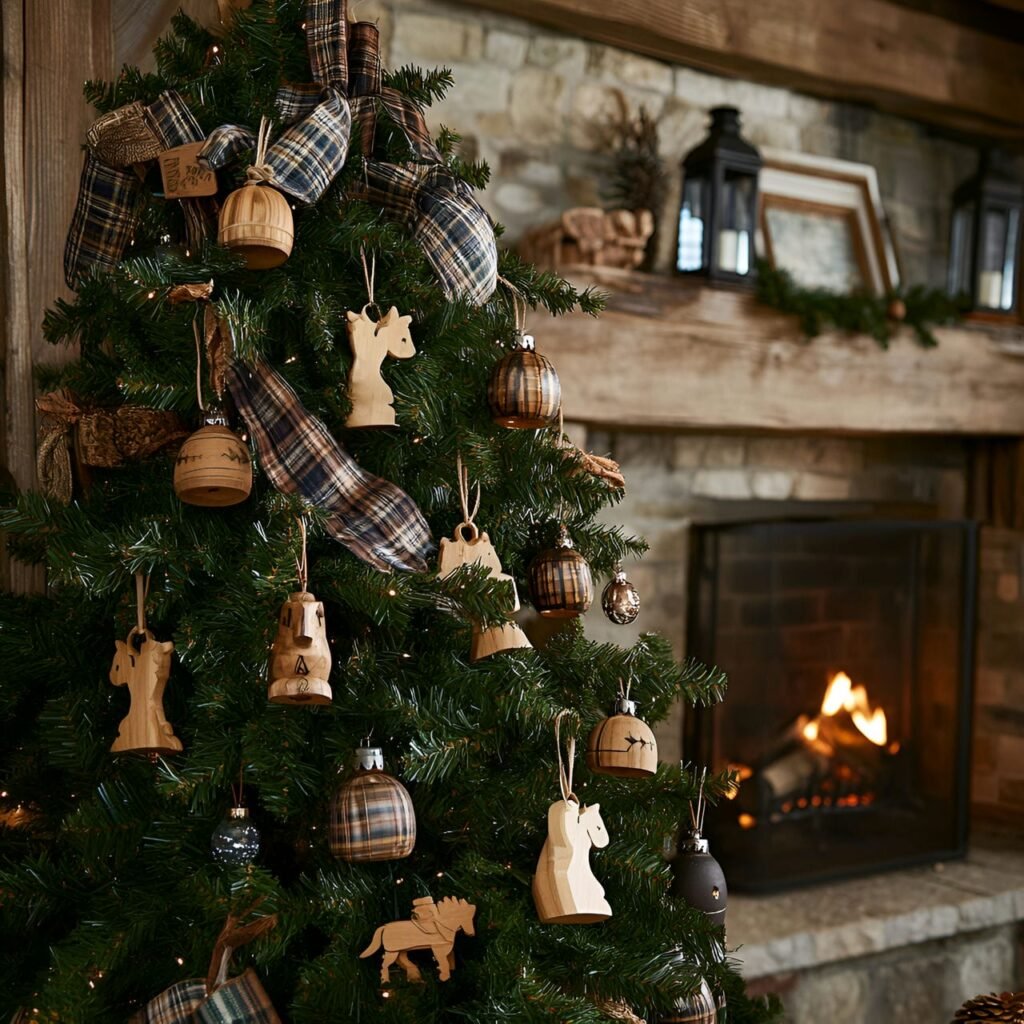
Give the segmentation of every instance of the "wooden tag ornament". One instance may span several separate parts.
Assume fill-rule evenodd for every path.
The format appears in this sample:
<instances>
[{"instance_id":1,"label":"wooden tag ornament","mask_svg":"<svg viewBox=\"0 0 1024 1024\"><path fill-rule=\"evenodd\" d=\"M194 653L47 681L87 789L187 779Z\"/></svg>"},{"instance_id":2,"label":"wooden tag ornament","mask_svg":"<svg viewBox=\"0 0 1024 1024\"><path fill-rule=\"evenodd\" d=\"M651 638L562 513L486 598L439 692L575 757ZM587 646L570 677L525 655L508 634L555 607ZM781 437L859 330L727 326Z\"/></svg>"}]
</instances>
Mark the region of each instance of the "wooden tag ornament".
<instances>
[{"instance_id":1,"label":"wooden tag ornament","mask_svg":"<svg viewBox=\"0 0 1024 1024\"><path fill-rule=\"evenodd\" d=\"M615 702L612 716L603 719L591 732L588 738L586 755L587 765L595 773L625 778L649 777L656 773L658 761L657 743L653 731L645 722L636 716L636 703L621 693Z\"/></svg>"},{"instance_id":2,"label":"wooden tag ornament","mask_svg":"<svg viewBox=\"0 0 1024 1024\"><path fill-rule=\"evenodd\" d=\"M169 676L174 645L172 641L159 642L145 624L145 589L142 576L136 573L137 624L124 642L116 640L116 650L109 676L110 682L116 686L127 686L131 702L128 714L120 723L117 737L109 750L114 753L137 752L152 754L169 754L183 751L183 745L174 733L173 727L166 717L163 708L163 696Z\"/></svg>"},{"instance_id":3,"label":"wooden tag ornament","mask_svg":"<svg viewBox=\"0 0 1024 1024\"><path fill-rule=\"evenodd\" d=\"M246 500L252 488L252 464L248 446L228 427L226 417L218 411L210 411L204 418L204 426L191 435L182 446L176 458L173 479L175 494L185 503L205 507L225 507L238 504Z\"/></svg>"},{"instance_id":4,"label":"wooden tag ornament","mask_svg":"<svg viewBox=\"0 0 1024 1024\"><path fill-rule=\"evenodd\" d=\"M411 920L393 921L377 928L369 946L360 955L361 959L383 950L381 977L382 985L390 985L390 967L397 962L405 971L408 982L419 982L423 980L420 971L408 956L409 951L431 949L438 968L440 981L448 981L455 966L453 949L456 935L460 930L469 936L475 935L474 920L477 907L460 898L446 897L435 904L431 896L413 899Z\"/></svg>"},{"instance_id":5,"label":"wooden tag ornament","mask_svg":"<svg viewBox=\"0 0 1024 1024\"><path fill-rule=\"evenodd\" d=\"M247 268L251 270L271 269L284 263L290 254L294 239L294 225L291 207L287 199L270 184L272 173L264 161L269 142L270 122L264 117L261 122L257 143L255 163L247 170L247 182L227 197L220 211L218 226L218 243L233 250L245 258Z\"/></svg>"},{"instance_id":6,"label":"wooden tag ornament","mask_svg":"<svg viewBox=\"0 0 1024 1024\"><path fill-rule=\"evenodd\" d=\"M283 605L279 616L277 633L272 647L268 701L275 703L310 705L322 705L331 703L332 691L329 681L332 658L326 634L324 606L312 593L304 590L291 594Z\"/></svg>"},{"instance_id":7,"label":"wooden tag ornament","mask_svg":"<svg viewBox=\"0 0 1024 1024\"><path fill-rule=\"evenodd\" d=\"M589 563L575 550L564 524L560 528L556 545L538 554L530 564L528 576L531 599L539 615L551 618L572 618L585 613L590 607L593 597L593 586Z\"/></svg>"},{"instance_id":8,"label":"wooden tag ornament","mask_svg":"<svg viewBox=\"0 0 1024 1024\"><path fill-rule=\"evenodd\" d=\"M353 354L353 361L348 384L348 396L353 406L345 425L352 428L395 426L394 393L381 377L381 366L386 356L397 359L409 359L416 353L410 330L411 316L399 314L394 305L376 322L367 313L369 303L358 313L347 311L347 331Z\"/></svg>"},{"instance_id":9,"label":"wooden tag ornament","mask_svg":"<svg viewBox=\"0 0 1024 1024\"><path fill-rule=\"evenodd\" d=\"M199 151L205 146L205 140L171 148L162 152L158 157L165 198L170 199L179 199L201 197L215 195L217 191L217 179L213 171L199 164L197 159Z\"/></svg>"},{"instance_id":10,"label":"wooden tag ornament","mask_svg":"<svg viewBox=\"0 0 1024 1024\"><path fill-rule=\"evenodd\" d=\"M612 916L612 910L606 898L603 888L594 875L589 862L589 852L592 847L600 849L608 845L609 837L601 816L599 805L582 806L572 790L572 775L575 752L575 739L570 739L568 747L568 769L563 765L559 732L560 715L556 722L556 740L559 762L559 781L563 797L550 806L548 812L548 835L540 854L532 885L532 893L539 918L542 923L571 924L587 924L600 922Z\"/></svg>"},{"instance_id":11,"label":"wooden tag ornament","mask_svg":"<svg viewBox=\"0 0 1024 1024\"><path fill-rule=\"evenodd\" d=\"M329 845L334 856L350 862L365 862L395 860L409 856L414 849L417 831L415 813L410 795L400 781L384 771L383 751L378 747L362 746L355 751L355 774L342 785L332 800Z\"/></svg>"}]
</instances>

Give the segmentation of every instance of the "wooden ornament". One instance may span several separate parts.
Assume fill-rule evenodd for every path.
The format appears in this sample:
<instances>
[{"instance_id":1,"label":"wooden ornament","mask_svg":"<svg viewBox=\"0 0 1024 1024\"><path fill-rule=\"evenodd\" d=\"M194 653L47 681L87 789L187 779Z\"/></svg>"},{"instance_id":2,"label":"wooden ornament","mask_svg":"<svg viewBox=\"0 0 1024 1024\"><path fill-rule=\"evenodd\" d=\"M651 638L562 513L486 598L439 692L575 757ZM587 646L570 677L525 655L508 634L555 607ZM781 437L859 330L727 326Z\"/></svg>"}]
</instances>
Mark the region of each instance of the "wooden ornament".
<instances>
[{"instance_id":1,"label":"wooden ornament","mask_svg":"<svg viewBox=\"0 0 1024 1024\"><path fill-rule=\"evenodd\" d=\"M116 686L127 685L131 701L128 715L121 721L117 737L110 749L113 753L134 751L155 754L169 754L182 751L183 746L164 714L163 695L169 676L174 643L170 641L160 642L149 629L135 629L128 636L127 641L116 641L116 651L109 675L110 682Z\"/></svg>"},{"instance_id":2,"label":"wooden ornament","mask_svg":"<svg viewBox=\"0 0 1024 1024\"><path fill-rule=\"evenodd\" d=\"M541 552L531 562L528 575L530 594L535 608L540 615L551 618L572 618L584 613L590 608L593 597L593 584L589 566L584 557L574 550L567 531L563 525L555 547Z\"/></svg>"},{"instance_id":3,"label":"wooden ornament","mask_svg":"<svg viewBox=\"0 0 1024 1024\"><path fill-rule=\"evenodd\" d=\"M562 401L558 376L552 364L535 350L533 336L519 334L514 350L505 355L495 366L488 387L488 399L494 421L505 427L515 429L534 429L546 426L557 416Z\"/></svg>"},{"instance_id":4,"label":"wooden ornament","mask_svg":"<svg viewBox=\"0 0 1024 1024\"><path fill-rule=\"evenodd\" d=\"M348 385L348 397L353 405L345 426L353 428L392 426L396 424L393 393L381 376L381 366L386 355L396 359L409 359L416 353L410 330L411 316L399 314L393 305L379 321L372 320L368 314L369 303L358 313L347 311L347 332L354 357Z\"/></svg>"},{"instance_id":5,"label":"wooden ornament","mask_svg":"<svg viewBox=\"0 0 1024 1024\"><path fill-rule=\"evenodd\" d=\"M423 980L420 971L408 956L409 951L430 949L437 964L441 981L448 981L455 966L453 948L456 935L460 930L469 936L475 935L474 921L476 906L460 898L446 897L435 904L430 896L413 900L411 920L393 921L377 928L369 946L359 956L363 959L383 949L381 980L382 985L390 985L390 967L397 962L405 971L408 982L419 982Z\"/></svg>"},{"instance_id":6,"label":"wooden ornament","mask_svg":"<svg viewBox=\"0 0 1024 1024\"><path fill-rule=\"evenodd\" d=\"M227 197L219 214L218 231L218 243L244 256L247 268L251 270L271 269L284 263L292 250L294 235L292 210L286 198L270 185L250 181Z\"/></svg>"},{"instance_id":7,"label":"wooden ornament","mask_svg":"<svg viewBox=\"0 0 1024 1024\"><path fill-rule=\"evenodd\" d=\"M507 581L512 585L514 604L510 612L519 611L520 605L514 579L509 575L504 573L496 551L490 541L487 532L482 533L471 521L463 521L456 529L452 538L443 538L440 543L439 575L443 580L464 565L481 564L487 568L492 578ZM531 649L532 645L524 632L515 622L510 622L486 627L474 622L470 658L474 662L504 651L518 649Z\"/></svg>"},{"instance_id":8,"label":"wooden ornament","mask_svg":"<svg viewBox=\"0 0 1024 1024\"><path fill-rule=\"evenodd\" d=\"M602 720L591 732L588 738L586 756L588 767L596 773L625 778L647 777L656 774L658 761L657 744L653 731L644 721L636 717L636 703L621 695L615 702L613 715Z\"/></svg>"},{"instance_id":9,"label":"wooden ornament","mask_svg":"<svg viewBox=\"0 0 1024 1024\"><path fill-rule=\"evenodd\" d=\"M360 747L355 752L355 774L342 785L332 801L329 846L335 857L352 862L370 862L402 859L410 855L414 849L417 832L415 813L410 795L400 781L384 771L383 752L377 747Z\"/></svg>"},{"instance_id":10,"label":"wooden ornament","mask_svg":"<svg viewBox=\"0 0 1024 1024\"><path fill-rule=\"evenodd\" d=\"M205 144L205 140L171 148L161 152L158 158L165 198L172 199L180 199L215 195L217 191L217 180L214 172L198 163L198 154Z\"/></svg>"},{"instance_id":11,"label":"wooden ornament","mask_svg":"<svg viewBox=\"0 0 1024 1024\"><path fill-rule=\"evenodd\" d=\"M612 916L612 910L605 897L603 888L594 875L589 862L589 852L592 846L599 849L608 846L609 837L600 814L600 805L582 806L571 793L569 798L558 800L548 808L548 835L541 852L533 880L532 893L541 923L586 924L602 921Z\"/></svg>"},{"instance_id":12,"label":"wooden ornament","mask_svg":"<svg viewBox=\"0 0 1024 1024\"><path fill-rule=\"evenodd\" d=\"M315 599L313 594L304 590L290 595L281 610L271 656L268 698L273 703L320 705L332 703L332 691L329 681L332 659L327 637L323 604Z\"/></svg>"},{"instance_id":13,"label":"wooden ornament","mask_svg":"<svg viewBox=\"0 0 1024 1024\"><path fill-rule=\"evenodd\" d=\"M205 507L225 507L240 503L248 498L252 484L252 464L248 448L237 435L228 428L225 418L217 413L206 417L204 426L190 436L182 446L176 458L173 480L174 489L179 499L189 504Z\"/></svg>"}]
</instances>

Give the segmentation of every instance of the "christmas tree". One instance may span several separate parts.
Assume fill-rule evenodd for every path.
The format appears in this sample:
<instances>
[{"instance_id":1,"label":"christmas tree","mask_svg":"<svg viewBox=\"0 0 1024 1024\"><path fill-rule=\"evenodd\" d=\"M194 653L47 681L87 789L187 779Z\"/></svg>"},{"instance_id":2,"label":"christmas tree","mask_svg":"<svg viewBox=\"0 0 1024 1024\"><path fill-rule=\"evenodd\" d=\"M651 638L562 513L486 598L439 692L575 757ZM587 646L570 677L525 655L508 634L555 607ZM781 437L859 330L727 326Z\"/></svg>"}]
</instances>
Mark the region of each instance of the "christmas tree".
<instances>
[{"instance_id":1,"label":"christmas tree","mask_svg":"<svg viewBox=\"0 0 1024 1024\"><path fill-rule=\"evenodd\" d=\"M776 1019L775 1003L748 1000L715 921L672 896L666 849L698 794L700 766L664 765L638 779L588 770L582 748L627 686L648 724L664 716L673 700L720 700L725 682L715 670L674 661L667 641L650 634L628 649L588 642L578 612L588 569L600 579L644 545L594 521L619 492L561 434L552 379L540 360L539 429L513 429L500 407L530 354L522 342L502 381L495 368L526 326L542 341L545 315L600 311L600 299L495 248L493 230L472 194L487 183L487 168L459 160L454 134L427 135L422 110L454 84L447 70L379 72L373 25L346 25L342 0L258 0L213 34L180 13L158 46L156 73L125 69L115 82L86 86L97 112L65 263L76 296L48 311L44 331L54 345L77 343L77 359L45 374L39 492L7 497L0 518L12 556L46 566L46 596L0 596L0 909L6 946L0 968L0 1009L30 1021L124 1021L186 979L204 978L225 919L242 930L229 975L253 966L268 1002L288 1021L576 1021L667 1018L707 980L736 1022ZM589 861L611 911L586 924L542 923L531 889L553 804L573 813L598 805L608 841ZM396 965L382 984L378 928L406 920L405 934L455 936L452 963L415 953L421 982ZM566 616L555 633L532 647L509 617L518 592ZM362 832L368 799L390 799L387 836ZM703 783L711 801L725 794L733 780L721 773ZM444 932L445 911L476 907ZM578 763L567 762L569 737L580 737ZM566 771L559 779L555 721Z\"/></svg>"}]
</instances>

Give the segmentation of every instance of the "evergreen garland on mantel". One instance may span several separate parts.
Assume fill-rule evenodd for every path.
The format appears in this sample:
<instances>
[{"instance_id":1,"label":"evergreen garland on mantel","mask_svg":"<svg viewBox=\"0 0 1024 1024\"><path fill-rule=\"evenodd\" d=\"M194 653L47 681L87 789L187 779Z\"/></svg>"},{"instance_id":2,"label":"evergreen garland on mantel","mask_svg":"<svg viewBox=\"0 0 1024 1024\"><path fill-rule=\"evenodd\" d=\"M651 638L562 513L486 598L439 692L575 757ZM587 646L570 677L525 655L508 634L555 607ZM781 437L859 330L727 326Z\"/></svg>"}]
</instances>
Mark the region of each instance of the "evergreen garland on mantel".
<instances>
[{"instance_id":1,"label":"evergreen garland on mantel","mask_svg":"<svg viewBox=\"0 0 1024 1024\"><path fill-rule=\"evenodd\" d=\"M952 298L942 290L916 285L904 290L898 289L883 296L860 292L841 294L818 288L809 289L799 286L787 271L776 269L763 259L757 265L757 300L783 312L799 317L803 332L809 340L829 329L866 334L874 338L882 349L887 349L894 332L904 325L912 328L921 347L935 347L938 343L933 333L933 327L958 321L969 306L965 297Z\"/></svg>"}]
</instances>

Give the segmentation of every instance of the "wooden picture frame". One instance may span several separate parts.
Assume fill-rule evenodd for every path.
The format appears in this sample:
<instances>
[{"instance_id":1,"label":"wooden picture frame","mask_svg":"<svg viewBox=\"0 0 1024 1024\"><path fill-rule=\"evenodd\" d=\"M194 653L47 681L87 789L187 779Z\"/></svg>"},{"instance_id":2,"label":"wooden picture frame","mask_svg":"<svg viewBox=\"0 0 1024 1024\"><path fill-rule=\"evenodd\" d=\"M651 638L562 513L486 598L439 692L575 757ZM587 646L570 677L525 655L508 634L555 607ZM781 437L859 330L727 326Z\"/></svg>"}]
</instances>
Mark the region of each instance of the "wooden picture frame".
<instances>
[{"instance_id":1,"label":"wooden picture frame","mask_svg":"<svg viewBox=\"0 0 1024 1024\"><path fill-rule=\"evenodd\" d=\"M899 286L900 278L897 261L882 203L875 169L869 165L803 154L764 150L764 165L760 173L759 250L773 266L789 271L800 285L848 292L859 287L881 296Z\"/></svg>"}]
</instances>

